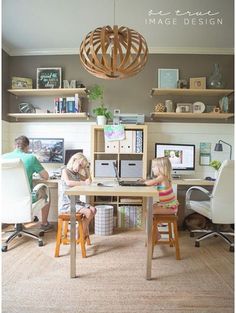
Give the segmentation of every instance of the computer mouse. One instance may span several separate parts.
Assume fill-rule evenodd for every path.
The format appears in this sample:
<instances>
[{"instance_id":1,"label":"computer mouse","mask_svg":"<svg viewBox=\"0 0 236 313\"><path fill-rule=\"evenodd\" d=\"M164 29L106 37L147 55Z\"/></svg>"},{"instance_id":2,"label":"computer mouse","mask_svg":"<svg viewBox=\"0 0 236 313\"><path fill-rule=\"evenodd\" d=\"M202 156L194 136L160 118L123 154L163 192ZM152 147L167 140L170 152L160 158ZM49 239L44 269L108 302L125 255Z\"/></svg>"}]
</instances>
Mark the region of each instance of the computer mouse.
<instances>
[{"instance_id":1,"label":"computer mouse","mask_svg":"<svg viewBox=\"0 0 236 313\"><path fill-rule=\"evenodd\" d=\"M205 177L205 180L212 181L210 180L214 180L210 177Z\"/></svg>"},{"instance_id":2,"label":"computer mouse","mask_svg":"<svg viewBox=\"0 0 236 313\"><path fill-rule=\"evenodd\" d=\"M97 186L103 186L103 184L101 183L97 183Z\"/></svg>"}]
</instances>

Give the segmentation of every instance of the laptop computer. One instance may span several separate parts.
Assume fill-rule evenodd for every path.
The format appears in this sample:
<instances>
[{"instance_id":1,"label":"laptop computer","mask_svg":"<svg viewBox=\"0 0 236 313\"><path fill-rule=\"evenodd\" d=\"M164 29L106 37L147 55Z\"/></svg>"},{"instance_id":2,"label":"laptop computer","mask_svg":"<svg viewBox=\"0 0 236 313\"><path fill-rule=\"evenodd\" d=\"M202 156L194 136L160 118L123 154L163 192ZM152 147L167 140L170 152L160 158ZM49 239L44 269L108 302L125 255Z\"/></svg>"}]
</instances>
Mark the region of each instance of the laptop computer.
<instances>
[{"instance_id":1,"label":"laptop computer","mask_svg":"<svg viewBox=\"0 0 236 313\"><path fill-rule=\"evenodd\" d=\"M113 165L116 177L119 185L122 186L147 186L144 182L140 181L129 181L121 180L119 176L117 168L115 162L113 162Z\"/></svg>"}]
</instances>

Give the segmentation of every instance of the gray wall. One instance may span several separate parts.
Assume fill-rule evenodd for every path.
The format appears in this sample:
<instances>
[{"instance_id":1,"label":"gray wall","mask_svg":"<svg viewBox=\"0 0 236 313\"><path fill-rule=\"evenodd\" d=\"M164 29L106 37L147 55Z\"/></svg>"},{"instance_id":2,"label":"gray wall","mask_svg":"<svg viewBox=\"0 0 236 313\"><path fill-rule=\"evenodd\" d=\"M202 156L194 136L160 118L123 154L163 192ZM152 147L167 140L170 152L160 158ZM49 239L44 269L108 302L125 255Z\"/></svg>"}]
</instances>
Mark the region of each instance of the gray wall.
<instances>
[{"instance_id":1,"label":"gray wall","mask_svg":"<svg viewBox=\"0 0 236 313\"><path fill-rule=\"evenodd\" d=\"M35 56L7 57L4 52L3 69L8 67L9 62L9 77L16 76L32 78L34 83L34 89L36 84L36 69L39 67L62 67L63 71L63 78L68 80L75 79L80 81L88 88L94 84L99 84L104 86L105 92L104 97L105 103L111 111L116 108L120 109L122 113L144 113L148 118L153 110L156 103L166 99L166 97L158 98L149 96L151 88L157 87L157 68L178 68L180 71L180 79L187 79L190 77L196 77L209 76L212 70L214 63L219 63L225 83L225 88L233 88L234 84L234 60L232 55L193 55L151 54L143 71L137 75L128 79L114 81L104 80L94 77L85 71L82 67L80 63L79 55L47 56ZM21 102L29 102L36 106L53 109L53 98L44 97L24 98L19 99L13 96L9 96L9 103L6 95L3 98L3 119L6 119L5 113L9 108L9 112L18 112L17 104ZM219 98L199 98L195 99L187 97L173 97L172 100L179 102L203 101L205 104L214 105L218 103ZM91 112L96 103L88 103L87 98L84 102L84 110ZM11 87L11 82L9 78L8 86L4 83L3 90Z\"/></svg>"},{"instance_id":2,"label":"gray wall","mask_svg":"<svg viewBox=\"0 0 236 313\"><path fill-rule=\"evenodd\" d=\"M2 49L2 119L7 120L7 114L9 110L9 94L7 91L7 90L9 87L9 66L10 58L8 54L4 51Z\"/></svg>"}]
</instances>

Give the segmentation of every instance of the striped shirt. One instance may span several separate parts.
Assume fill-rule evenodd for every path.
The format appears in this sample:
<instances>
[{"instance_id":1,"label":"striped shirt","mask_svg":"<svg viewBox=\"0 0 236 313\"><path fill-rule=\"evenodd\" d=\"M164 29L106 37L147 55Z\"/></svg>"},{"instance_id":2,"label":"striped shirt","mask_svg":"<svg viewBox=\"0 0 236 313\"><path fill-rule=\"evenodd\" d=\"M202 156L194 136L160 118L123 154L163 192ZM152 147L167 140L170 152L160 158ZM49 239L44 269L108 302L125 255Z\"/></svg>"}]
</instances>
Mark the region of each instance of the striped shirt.
<instances>
[{"instance_id":1,"label":"striped shirt","mask_svg":"<svg viewBox=\"0 0 236 313\"><path fill-rule=\"evenodd\" d=\"M173 208L173 209L177 207L179 203L173 191L173 189L172 187L166 188L166 186L162 185L156 185L157 189L159 192L159 204L165 207L169 208Z\"/></svg>"}]
</instances>

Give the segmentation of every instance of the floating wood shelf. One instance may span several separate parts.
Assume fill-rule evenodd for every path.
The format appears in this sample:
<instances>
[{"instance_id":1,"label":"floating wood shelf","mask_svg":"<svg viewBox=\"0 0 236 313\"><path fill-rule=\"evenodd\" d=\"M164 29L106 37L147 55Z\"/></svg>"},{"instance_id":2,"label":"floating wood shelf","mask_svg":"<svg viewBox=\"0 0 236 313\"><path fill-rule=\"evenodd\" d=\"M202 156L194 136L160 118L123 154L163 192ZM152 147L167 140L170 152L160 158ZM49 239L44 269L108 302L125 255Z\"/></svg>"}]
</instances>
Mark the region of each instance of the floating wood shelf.
<instances>
[{"instance_id":1,"label":"floating wood shelf","mask_svg":"<svg viewBox=\"0 0 236 313\"><path fill-rule=\"evenodd\" d=\"M235 91L232 89L176 89L166 89L152 88L151 92L151 96L163 96L167 95L184 96L225 96L229 95Z\"/></svg>"},{"instance_id":2,"label":"floating wood shelf","mask_svg":"<svg viewBox=\"0 0 236 313\"><path fill-rule=\"evenodd\" d=\"M87 114L88 113L82 112L80 113L9 113L8 116L13 117L17 120L20 119L80 119L89 118Z\"/></svg>"},{"instance_id":3,"label":"floating wood shelf","mask_svg":"<svg viewBox=\"0 0 236 313\"><path fill-rule=\"evenodd\" d=\"M170 120L179 119L199 119L197 120L204 119L209 119L222 120L226 120L233 117L235 115L232 113L184 113L166 112L152 112L151 114L151 118L157 120L163 120L172 119Z\"/></svg>"},{"instance_id":4,"label":"floating wood shelf","mask_svg":"<svg viewBox=\"0 0 236 313\"><path fill-rule=\"evenodd\" d=\"M8 91L9 93L18 97L25 96L29 97L30 96L62 96L60 97L67 96L71 96L74 94L78 93L80 97L86 97L87 95L86 88L54 88L50 89L9 89Z\"/></svg>"}]
</instances>

